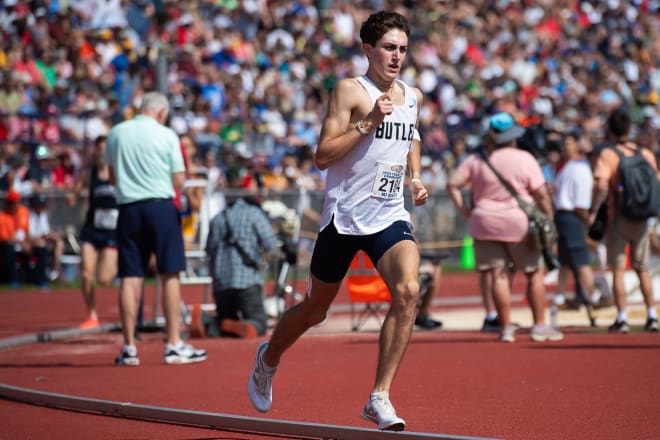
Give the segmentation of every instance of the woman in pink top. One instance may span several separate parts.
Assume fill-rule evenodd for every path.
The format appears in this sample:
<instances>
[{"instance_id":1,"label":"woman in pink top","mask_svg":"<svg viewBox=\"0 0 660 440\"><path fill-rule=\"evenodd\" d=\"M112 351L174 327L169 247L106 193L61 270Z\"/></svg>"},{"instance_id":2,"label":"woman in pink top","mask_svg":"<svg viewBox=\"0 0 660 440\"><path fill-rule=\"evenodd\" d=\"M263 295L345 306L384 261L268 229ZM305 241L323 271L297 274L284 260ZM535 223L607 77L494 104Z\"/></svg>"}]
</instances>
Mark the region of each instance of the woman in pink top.
<instances>
[{"instance_id":1,"label":"woman in pink top","mask_svg":"<svg viewBox=\"0 0 660 440\"><path fill-rule=\"evenodd\" d=\"M492 288L492 292L502 327L500 341L513 343L515 329L510 322L510 304L511 290L508 271L510 265L526 274L528 286L527 291L528 301L532 310L534 324L530 337L535 341L560 340L564 337L561 332L544 324L545 308L543 275L540 251L527 241L528 221L527 216L519 207L517 202L485 162L486 157L492 165L522 198L530 202L535 201L552 219L552 203L540 167L531 154L516 148L515 143L525 130L515 122L509 113L497 113L490 118L489 129L485 141L485 153L472 155L462 163L448 181L447 190L457 209L469 219L469 233L474 239L476 269ZM460 188L471 187L472 201L471 205L466 204Z\"/></svg>"}]
</instances>

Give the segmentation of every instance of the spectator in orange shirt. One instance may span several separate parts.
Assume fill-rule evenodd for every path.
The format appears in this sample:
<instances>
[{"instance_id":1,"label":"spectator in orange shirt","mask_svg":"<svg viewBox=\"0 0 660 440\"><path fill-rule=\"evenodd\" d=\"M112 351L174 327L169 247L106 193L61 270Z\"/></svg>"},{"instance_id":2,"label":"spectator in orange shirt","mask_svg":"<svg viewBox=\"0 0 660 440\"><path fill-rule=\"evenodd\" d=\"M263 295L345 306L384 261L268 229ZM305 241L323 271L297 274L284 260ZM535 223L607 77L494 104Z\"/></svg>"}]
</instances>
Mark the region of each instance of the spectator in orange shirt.
<instances>
[{"instance_id":1,"label":"spectator in orange shirt","mask_svg":"<svg viewBox=\"0 0 660 440\"><path fill-rule=\"evenodd\" d=\"M19 275L16 263L18 252L29 252L29 246L27 233L29 228L29 210L24 206L20 204L20 194L10 190L6 195L4 209L0 216L0 257L1 265L6 266L6 270L0 271L7 274L7 281L11 287L19 287Z\"/></svg>"},{"instance_id":2,"label":"spectator in orange shirt","mask_svg":"<svg viewBox=\"0 0 660 440\"><path fill-rule=\"evenodd\" d=\"M12 216L4 211L0 211L0 276L1 274L0 282L7 283L15 287L18 283L16 273L16 256L14 244L15 227ZM5 207L7 203L5 202Z\"/></svg>"},{"instance_id":3,"label":"spectator in orange shirt","mask_svg":"<svg viewBox=\"0 0 660 440\"><path fill-rule=\"evenodd\" d=\"M0 243L4 244L10 242L13 238L15 234L15 229L13 219L10 215L3 211L0 211Z\"/></svg>"}]
</instances>

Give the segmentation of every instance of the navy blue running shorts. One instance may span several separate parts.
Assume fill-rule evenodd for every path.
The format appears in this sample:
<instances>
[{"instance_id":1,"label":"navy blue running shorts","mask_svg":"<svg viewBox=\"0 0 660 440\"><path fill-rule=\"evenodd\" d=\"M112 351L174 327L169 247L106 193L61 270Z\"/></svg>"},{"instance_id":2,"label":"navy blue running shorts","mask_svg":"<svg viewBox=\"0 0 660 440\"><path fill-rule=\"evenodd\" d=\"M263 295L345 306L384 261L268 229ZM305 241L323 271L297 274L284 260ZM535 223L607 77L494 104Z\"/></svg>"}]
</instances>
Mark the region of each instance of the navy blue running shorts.
<instances>
[{"instance_id":1,"label":"navy blue running shorts","mask_svg":"<svg viewBox=\"0 0 660 440\"><path fill-rule=\"evenodd\" d=\"M371 259L375 267L384 253L397 243L404 240L415 241L409 223L404 221L397 221L382 231L368 235L346 235L338 233L334 225L333 219L319 234L316 240L310 266L310 271L316 278L328 283L340 282L346 274L353 258L358 250L363 250Z\"/></svg>"},{"instance_id":2,"label":"navy blue running shorts","mask_svg":"<svg viewBox=\"0 0 660 440\"><path fill-rule=\"evenodd\" d=\"M81 230L80 235L80 241L90 243L97 251L105 248L118 248L117 239L115 230L103 230L95 228L90 225L84 225Z\"/></svg>"},{"instance_id":3,"label":"navy blue running shorts","mask_svg":"<svg viewBox=\"0 0 660 440\"><path fill-rule=\"evenodd\" d=\"M118 254L118 274L120 278L127 277L144 277L147 271L151 253L155 254L158 273L162 274L169 273L177 273L185 269L185 253L179 212L174 205L171 199L154 199L119 205L119 214L117 228Z\"/></svg>"},{"instance_id":4,"label":"navy blue running shorts","mask_svg":"<svg viewBox=\"0 0 660 440\"><path fill-rule=\"evenodd\" d=\"M573 268L589 265L591 260L590 253L586 240L586 231L583 223L577 215L572 211L568 211L558 210L555 214L555 223L558 233L558 258L561 264Z\"/></svg>"}]
</instances>

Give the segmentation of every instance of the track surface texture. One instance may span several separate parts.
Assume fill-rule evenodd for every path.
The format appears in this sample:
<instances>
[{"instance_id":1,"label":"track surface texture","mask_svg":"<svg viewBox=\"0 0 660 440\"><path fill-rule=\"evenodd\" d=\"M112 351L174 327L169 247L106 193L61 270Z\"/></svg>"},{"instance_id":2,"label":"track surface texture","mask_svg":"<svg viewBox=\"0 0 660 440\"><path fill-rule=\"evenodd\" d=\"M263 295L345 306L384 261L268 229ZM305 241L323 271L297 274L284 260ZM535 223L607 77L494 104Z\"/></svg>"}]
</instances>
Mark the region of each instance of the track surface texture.
<instances>
[{"instance_id":1,"label":"track surface texture","mask_svg":"<svg viewBox=\"0 0 660 440\"><path fill-rule=\"evenodd\" d=\"M479 333L483 313L478 306L478 282L475 274L454 274L443 277L437 299L452 298L446 305L435 305L433 315L446 323L444 331L415 331L391 393L391 400L407 424L407 431L452 435L524 440L577 439L660 439L660 380L660 335L639 332L639 315L632 333L623 336L605 332L614 311L599 311L598 328L590 328L584 312L565 312L561 321L566 339L556 343L535 343L529 340L529 311L521 300L515 302L514 319L523 324L514 344L499 343L495 334ZM274 381L274 404L265 416L252 409L245 390L256 347L263 338L244 340L225 338L191 339L192 344L209 351L208 362L183 366L168 366L163 363L163 333L157 332L141 333L139 368L113 366L113 360L121 347L121 335L115 331L86 334L0 349L0 383L34 390L104 400L231 415L373 429L373 425L359 418L372 384L378 345L378 321L372 318L357 332L351 331L347 312L333 312L324 324L309 331L285 356ZM291 437L173 425L55 409L0 399L0 439L258 439ZM75 327L81 321L83 309L80 293L72 290L0 292L0 339ZM97 292L102 323L119 321L116 288ZM186 303L201 302L202 290L191 287L184 292ZM334 304L340 308L349 302L344 291ZM522 292L523 286L516 282L513 292Z\"/></svg>"}]
</instances>

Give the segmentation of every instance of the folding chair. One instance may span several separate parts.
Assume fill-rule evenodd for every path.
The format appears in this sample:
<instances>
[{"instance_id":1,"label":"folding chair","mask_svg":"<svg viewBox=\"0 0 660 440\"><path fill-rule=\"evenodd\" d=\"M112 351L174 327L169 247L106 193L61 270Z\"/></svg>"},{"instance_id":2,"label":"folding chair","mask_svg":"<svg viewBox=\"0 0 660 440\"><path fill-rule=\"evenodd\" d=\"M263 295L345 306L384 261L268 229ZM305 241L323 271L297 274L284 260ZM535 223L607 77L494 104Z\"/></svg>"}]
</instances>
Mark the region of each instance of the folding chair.
<instances>
[{"instance_id":1,"label":"folding chair","mask_svg":"<svg viewBox=\"0 0 660 440\"><path fill-rule=\"evenodd\" d=\"M370 318L375 318L382 325L382 309L388 306L391 301L391 296L387 286L378 273L371 260L364 252L358 251L350 265L346 280L350 301L351 327L352 331L358 331L365 323ZM363 310L358 311L356 305L358 303L364 304Z\"/></svg>"}]
</instances>

